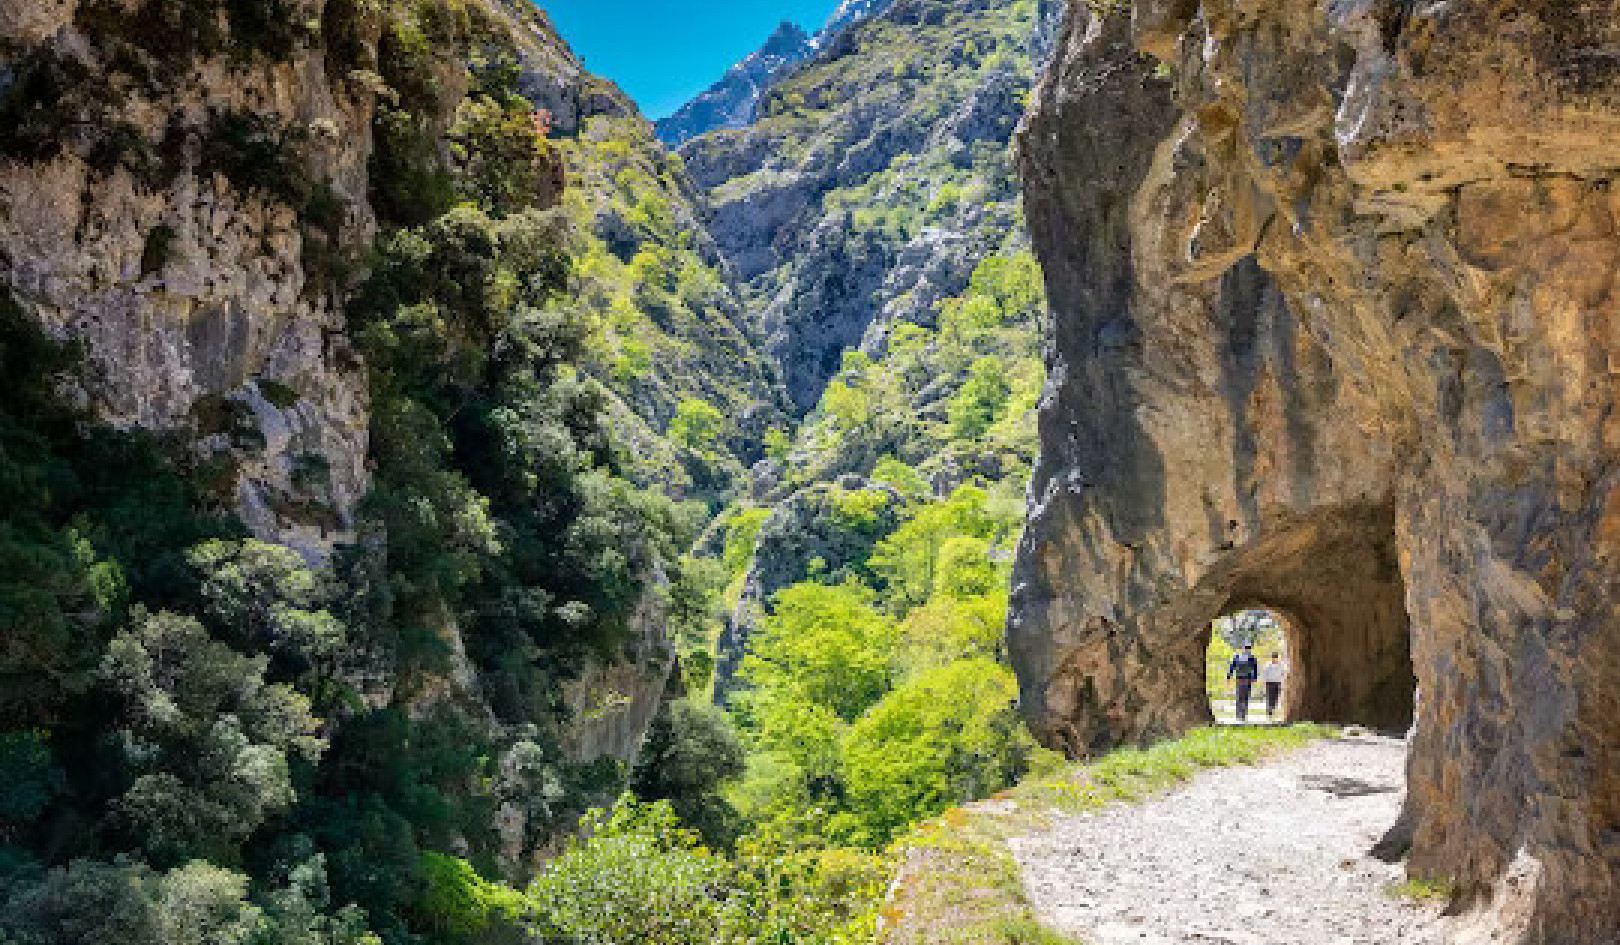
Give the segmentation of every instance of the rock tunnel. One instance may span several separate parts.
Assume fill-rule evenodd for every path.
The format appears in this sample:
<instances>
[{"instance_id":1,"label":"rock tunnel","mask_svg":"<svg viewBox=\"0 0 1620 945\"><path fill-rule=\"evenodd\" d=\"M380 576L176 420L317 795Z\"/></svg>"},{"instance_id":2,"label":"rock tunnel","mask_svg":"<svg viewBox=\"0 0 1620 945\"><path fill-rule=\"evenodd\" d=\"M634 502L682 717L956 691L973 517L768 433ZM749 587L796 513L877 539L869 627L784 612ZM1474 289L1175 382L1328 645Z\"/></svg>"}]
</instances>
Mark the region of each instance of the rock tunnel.
<instances>
[{"instance_id":1,"label":"rock tunnel","mask_svg":"<svg viewBox=\"0 0 1620 945\"><path fill-rule=\"evenodd\" d=\"M1135 0L1126 12L1072 3L1056 57L1033 96L1016 144L1028 223L1052 307L1041 443L1012 582L1006 641L1027 722L1040 741L1078 757L1176 735L1211 719L1203 682L1209 620L1247 605L1281 612L1294 635L1293 717L1402 729L1414 718L1401 842L1412 875L1447 879L1458 914L1511 945L1610 945L1620 939L1620 458L1620 167L1620 59L1590 52L1620 46L1620 0L1454 0L1448 3L1191 0Z\"/></svg>"},{"instance_id":2,"label":"rock tunnel","mask_svg":"<svg viewBox=\"0 0 1620 945\"><path fill-rule=\"evenodd\" d=\"M1412 723L1415 685L1404 587L1394 546L1393 511L1388 506L1336 510L1266 536L1215 575L1208 600L1220 601L1210 618L1252 608L1269 610L1280 617L1292 671L1284 692L1283 717L1290 720L1358 724L1374 729L1405 732ZM1176 698L1194 706L1206 702L1202 675L1176 690ZM1209 645L1210 620L1192 626L1193 658L1199 658ZM1178 656L1171 663L1184 666L1186 659Z\"/></svg>"}]
</instances>

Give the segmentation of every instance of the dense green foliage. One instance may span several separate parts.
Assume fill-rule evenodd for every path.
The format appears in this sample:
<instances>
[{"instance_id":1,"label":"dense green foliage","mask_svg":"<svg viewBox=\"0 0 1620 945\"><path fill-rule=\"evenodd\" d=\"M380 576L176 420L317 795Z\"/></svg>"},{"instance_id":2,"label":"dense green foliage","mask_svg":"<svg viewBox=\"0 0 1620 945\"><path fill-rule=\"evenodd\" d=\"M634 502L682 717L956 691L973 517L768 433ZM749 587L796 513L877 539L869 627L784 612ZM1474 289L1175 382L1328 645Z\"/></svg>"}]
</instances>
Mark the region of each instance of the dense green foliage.
<instances>
[{"instance_id":1,"label":"dense green foliage","mask_svg":"<svg viewBox=\"0 0 1620 945\"><path fill-rule=\"evenodd\" d=\"M0 939L10 945L94 942L413 945L417 943L870 942L886 871L879 851L921 818L1013 783L1036 754L1011 711L1013 685L998 643L1023 479L1032 460L1040 292L1032 258L1012 239L979 267L966 291L892 331L874 355L851 354L797 431L675 157L661 152L641 123L609 106L558 137L522 95L518 52L500 17L524 13L458 0L330 0L306 23L279 0L152 0L121 21L113 4L83 3L80 20L110 61L105 75L30 53L0 96L8 159L45 160L70 152L159 188L188 168L294 213L314 294L338 303L369 386L371 483L356 540L325 560L249 537L231 515L237 468L228 450L208 457L186 434L263 444L244 406L222 395L198 406L195 429L168 437L99 427L69 394L79 353L45 336L8 296L0 296ZM376 96L369 201L380 225L374 246L346 245L346 214L302 129L244 110L216 110L163 141L148 141L105 119L118 95L166 95L205 57L245 70L314 50L335 79ZM593 663L617 662L646 614L664 614L691 696L663 704L633 773L612 760L570 761L568 684ZM1012 183L1000 149L977 145L954 157L914 155L826 198L858 235L906 235L975 201L1007 201ZM720 619L772 536L773 504L798 495L848 554L807 558L763 607L732 713L704 699ZM935 33L974 74L1019 66L1022 3L992 41L954 13ZM889 89L936 111L969 84L926 86L909 45ZM162 225L145 234L141 275L160 276L173 259L176 232ZM758 504L738 501L746 466L768 459ZM615 797L548 866L531 859ZM777 120L838 104L790 97L770 107ZM264 398L290 409L298 395L265 383ZM872 79L861 71L819 88L835 92ZM875 50L905 38L885 26ZM836 69L873 69L863 54Z\"/></svg>"},{"instance_id":2,"label":"dense green foliage","mask_svg":"<svg viewBox=\"0 0 1620 945\"><path fill-rule=\"evenodd\" d=\"M762 942L792 942L807 945L849 945L870 940L886 874L879 859L845 851L792 850L763 841L751 842L729 859L704 849L665 804L644 805L622 801L610 811L598 813L586 822L587 838L576 842L540 874L528 891L531 920L543 935L582 945L615 945L637 941L665 945L739 945Z\"/></svg>"},{"instance_id":3,"label":"dense green foliage","mask_svg":"<svg viewBox=\"0 0 1620 945\"><path fill-rule=\"evenodd\" d=\"M645 123L625 115L590 116L579 134L556 142L571 171L563 208L577 232L575 305L589 313L595 328L587 344L587 369L611 390L613 424L640 458L632 471L639 481L705 500L715 508L733 496L746 466L758 459L763 433L785 426L782 397L774 366L760 353L759 344L705 231L679 156L665 153Z\"/></svg>"},{"instance_id":4,"label":"dense green foliage","mask_svg":"<svg viewBox=\"0 0 1620 945\"><path fill-rule=\"evenodd\" d=\"M741 777L745 770L745 750L728 715L715 706L683 699L669 703L653 722L640 751L629 787L634 795L648 801L666 801L682 823L697 830L704 843L712 849L730 849L742 828L738 813L722 792L726 786Z\"/></svg>"},{"instance_id":5,"label":"dense green foliage","mask_svg":"<svg viewBox=\"0 0 1620 945\"><path fill-rule=\"evenodd\" d=\"M834 843L878 847L919 819L1015 783L1037 752L1010 709L1016 691L1010 672L998 662L1013 541L1021 519L1023 482L1034 454L1033 409L1042 375L1035 340L1042 299L1038 273L1028 253L1015 252L983 262L964 295L941 303L937 329L904 324L878 356L850 355L788 452L784 485L817 511L818 529L842 537L832 545L850 552L844 561L802 560L802 580L776 593L758 618L742 673L743 691L732 697L751 752L747 779L732 793L749 821ZM772 537L766 509L742 508L728 518L724 553L734 576Z\"/></svg>"},{"instance_id":6,"label":"dense green foliage","mask_svg":"<svg viewBox=\"0 0 1620 945\"><path fill-rule=\"evenodd\" d=\"M680 562L699 514L633 485L608 415L610 396L586 369L596 313L579 304L578 248L560 211L541 209L557 198L559 159L516 90L515 54L483 5L431 0L387 7L358 0L327 3L325 31L301 24L282 41L265 3L199 1L162 6L202 32L148 30L152 3L129 22L89 20L102 47L128 52L118 69L225 54L279 58L325 40L328 62L389 87L377 114L372 197L382 227L362 284L347 286L350 336L371 373L373 484L357 544L314 564L289 548L248 539L221 506L234 499L229 456L203 460L183 442L99 428L59 393L78 363L73 349L47 339L6 295L0 305L0 681L0 940L23 942L491 942L516 931L502 887L480 879L512 870L510 845L528 851L574 823L589 803L611 799L625 783L617 762L571 763L562 752L563 684L592 659L617 657L633 609L663 593L676 617L703 607ZM306 165L300 139L265 118L218 111L198 143L202 170L292 209L304 227L332 231L341 216ZM240 405L221 397L199 409L199 431L263 444ZM3 103L50 134L49 115L26 88ZM161 271L174 234L149 236L141 265ZM346 262L325 272L335 290L351 270ZM49 90L59 73L45 71L32 91ZM456 690L470 670L478 688Z\"/></svg>"}]
</instances>

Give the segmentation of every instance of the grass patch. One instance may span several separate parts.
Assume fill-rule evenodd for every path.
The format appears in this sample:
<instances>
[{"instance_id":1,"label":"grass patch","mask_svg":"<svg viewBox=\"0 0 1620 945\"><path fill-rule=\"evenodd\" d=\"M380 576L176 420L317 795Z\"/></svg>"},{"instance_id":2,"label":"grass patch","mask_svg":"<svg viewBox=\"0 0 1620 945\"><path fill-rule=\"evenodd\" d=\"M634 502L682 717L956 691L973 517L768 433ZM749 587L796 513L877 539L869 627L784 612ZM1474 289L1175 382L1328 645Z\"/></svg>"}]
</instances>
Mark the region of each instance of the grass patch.
<instances>
[{"instance_id":1,"label":"grass patch","mask_svg":"<svg viewBox=\"0 0 1620 945\"><path fill-rule=\"evenodd\" d=\"M1028 781L1014 789L1012 797L1025 806L1043 807L1069 813L1117 801L1133 801L1175 787L1200 769L1257 763L1281 751L1289 750L1334 733L1333 728L1312 724L1258 728L1211 726L1194 730L1180 739L1158 743L1146 749L1127 748L1115 751L1095 762L1071 767L1053 776Z\"/></svg>"},{"instance_id":2,"label":"grass patch","mask_svg":"<svg viewBox=\"0 0 1620 945\"><path fill-rule=\"evenodd\" d=\"M1388 884L1383 889L1383 893L1389 898L1406 900L1414 902L1444 904L1449 902L1455 895L1455 887L1449 880L1432 878L1410 878L1402 882Z\"/></svg>"},{"instance_id":3,"label":"grass patch","mask_svg":"<svg viewBox=\"0 0 1620 945\"><path fill-rule=\"evenodd\" d=\"M1144 749L1121 749L1093 762L1070 766L1050 775L1034 778L989 801L954 809L920 826L895 846L902 868L883 911L884 945L1079 945L1078 941L1042 927L1025 896L1008 840L1047 830L1053 817L1099 808L1111 803L1137 801L1180 785L1201 769L1256 763L1335 733L1331 727L1315 725L1260 728L1209 727Z\"/></svg>"}]
</instances>

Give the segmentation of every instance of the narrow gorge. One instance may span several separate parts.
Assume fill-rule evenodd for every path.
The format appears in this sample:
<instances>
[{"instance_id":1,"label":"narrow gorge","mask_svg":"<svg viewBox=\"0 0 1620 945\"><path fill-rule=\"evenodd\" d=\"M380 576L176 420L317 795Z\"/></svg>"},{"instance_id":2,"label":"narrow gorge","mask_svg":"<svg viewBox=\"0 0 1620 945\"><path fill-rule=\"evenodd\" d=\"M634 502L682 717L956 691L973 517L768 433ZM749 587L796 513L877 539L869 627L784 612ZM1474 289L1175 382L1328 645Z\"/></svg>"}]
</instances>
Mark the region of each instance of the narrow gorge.
<instances>
[{"instance_id":1,"label":"narrow gorge","mask_svg":"<svg viewBox=\"0 0 1620 945\"><path fill-rule=\"evenodd\" d=\"M1148 830L1129 807L1201 767L1356 754L1318 725L1213 726L1207 675L1214 618L1264 607L1278 617L1291 663L1283 716L1292 722L1375 728L1383 799L1395 809L1392 761L1408 750L1404 806L1373 852L1426 891L1449 945L1612 945L1620 941L1620 0L824 0L677 10L651 0L0 0L0 945L1072 945L1034 907L1086 896L1057 840L1019 882L1027 837L985 845L982 818L1057 829L1083 848L1093 829ZM711 22L717 44L755 51L726 68L711 53L653 40L634 69L603 53L647 41L639 18ZM645 81L705 53L712 85L665 116L644 115ZM1369 905L1358 929L1413 917L1402 902Z\"/></svg>"}]
</instances>

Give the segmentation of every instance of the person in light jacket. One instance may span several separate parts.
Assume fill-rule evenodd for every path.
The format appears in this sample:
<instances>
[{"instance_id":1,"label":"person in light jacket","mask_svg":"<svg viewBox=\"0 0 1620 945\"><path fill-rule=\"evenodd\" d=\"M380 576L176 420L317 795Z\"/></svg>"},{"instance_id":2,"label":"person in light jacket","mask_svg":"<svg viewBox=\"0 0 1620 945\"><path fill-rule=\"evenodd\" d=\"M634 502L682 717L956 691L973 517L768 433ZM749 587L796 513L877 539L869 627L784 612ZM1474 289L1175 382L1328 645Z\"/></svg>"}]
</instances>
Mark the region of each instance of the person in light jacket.
<instances>
[{"instance_id":1,"label":"person in light jacket","mask_svg":"<svg viewBox=\"0 0 1620 945\"><path fill-rule=\"evenodd\" d=\"M1288 672L1287 666L1280 659L1280 654L1273 652L1269 661L1261 671L1260 677L1264 684L1267 716L1269 720L1274 718L1280 699L1284 682Z\"/></svg>"}]
</instances>

